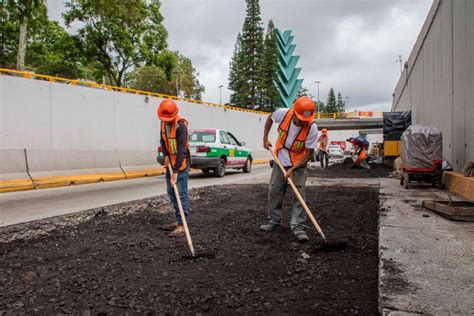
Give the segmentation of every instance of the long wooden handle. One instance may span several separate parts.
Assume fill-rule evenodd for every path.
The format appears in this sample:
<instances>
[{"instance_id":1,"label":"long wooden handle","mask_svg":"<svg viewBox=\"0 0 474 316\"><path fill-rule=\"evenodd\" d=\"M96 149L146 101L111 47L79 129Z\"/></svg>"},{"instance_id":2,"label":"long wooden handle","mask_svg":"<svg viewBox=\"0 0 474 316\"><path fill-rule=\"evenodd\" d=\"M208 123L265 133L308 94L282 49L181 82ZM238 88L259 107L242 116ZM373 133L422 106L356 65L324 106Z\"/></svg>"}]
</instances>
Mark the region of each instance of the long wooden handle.
<instances>
[{"instance_id":1,"label":"long wooden handle","mask_svg":"<svg viewBox=\"0 0 474 316\"><path fill-rule=\"evenodd\" d=\"M291 178L287 179L295 194L305 210L307 214L317 231L324 240L326 240L326 238L320 226L307 205L303 198L299 192ZM274 159L274 160L280 168L284 176L286 173L285 169L278 158L270 147L269 151L270 151Z\"/></svg>"},{"instance_id":2,"label":"long wooden handle","mask_svg":"<svg viewBox=\"0 0 474 316\"><path fill-rule=\"evenodd\" d=\"M185 215L183 209L178 189L176 184L174 184L173 187L178 204L179 211L181 216L183 225L184 225L185 233L188 245L190 249L192 256L195 257L195 251L193 245L193 244L190 233L188 227ZM173 171L169 162L168 165L168 169L170 176L170 181L173 174Z\"/></svg>"}]
</instances>

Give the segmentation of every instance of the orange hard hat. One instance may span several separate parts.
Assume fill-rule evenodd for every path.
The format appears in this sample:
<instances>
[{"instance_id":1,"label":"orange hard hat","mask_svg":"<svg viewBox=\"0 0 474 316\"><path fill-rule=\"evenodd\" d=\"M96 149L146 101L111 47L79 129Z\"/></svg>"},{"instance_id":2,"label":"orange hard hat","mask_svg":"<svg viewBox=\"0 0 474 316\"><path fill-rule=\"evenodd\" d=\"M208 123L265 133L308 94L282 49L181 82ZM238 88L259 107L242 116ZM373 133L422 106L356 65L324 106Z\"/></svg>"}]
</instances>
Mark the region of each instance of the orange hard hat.
<instances>
[{"instance_id":1,"label":"orange hard hat","mask_svg":"<svg viewBox=\"0 0 474 316\"><path fill-rule=\"evenodd\" d=\"M293 108L298 118L299 119L303 121L310 122L314 121L315 106L314 102L310 97L306 96L303 96L299 98L293 103Z\"/></svg>"},{"instance_id":2,"label":"orange hard hat","mask_svg":"<svg viewBox=\"0 0 474 316\"><path fill-rule=\"evenodd\" d=\"M325 128L323 128L322 131L323 134L327 134L328 130Z\"/></svg>"},{"instance_id":3,"label":"orange hard hat","mask_svg":"<svg viewBox=\"0 0 474 316\"><path fill-rule=\"evenodd\" d=\"M157 111L157 116L158 114L159 119L166 122L171 121L175 118L179 111L178 107L174 100L170 98L166 98L161 102Z\"/></svg>"}]
</instances>

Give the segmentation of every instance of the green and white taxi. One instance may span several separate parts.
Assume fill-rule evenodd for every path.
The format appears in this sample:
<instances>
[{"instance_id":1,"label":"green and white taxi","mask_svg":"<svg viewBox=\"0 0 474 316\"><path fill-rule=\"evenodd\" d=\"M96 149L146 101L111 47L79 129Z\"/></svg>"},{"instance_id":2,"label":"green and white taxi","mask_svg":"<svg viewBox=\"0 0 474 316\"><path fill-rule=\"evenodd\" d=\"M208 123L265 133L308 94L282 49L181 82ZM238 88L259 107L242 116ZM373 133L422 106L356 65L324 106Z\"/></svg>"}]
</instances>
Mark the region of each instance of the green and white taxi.
<instances>
[{"instance_id":1,"label":"green and white taxi","mask_svg":"<svg viewBox=\"0 0 474 316\"><path fill-rule=\"evenodd\" d=\"M241 142L230 132L218 129L189 129L189 136L190 148L192 159L191 167L195 169L200 169L206 173L212 171L214 176L219 177L223 177L227 169L242 169L244 173L250 173L252 166L252 152L247 148L245 148L245 142ZM158 150L158 162L163 163L163 154Z\"/></svg>"}]
</instances>

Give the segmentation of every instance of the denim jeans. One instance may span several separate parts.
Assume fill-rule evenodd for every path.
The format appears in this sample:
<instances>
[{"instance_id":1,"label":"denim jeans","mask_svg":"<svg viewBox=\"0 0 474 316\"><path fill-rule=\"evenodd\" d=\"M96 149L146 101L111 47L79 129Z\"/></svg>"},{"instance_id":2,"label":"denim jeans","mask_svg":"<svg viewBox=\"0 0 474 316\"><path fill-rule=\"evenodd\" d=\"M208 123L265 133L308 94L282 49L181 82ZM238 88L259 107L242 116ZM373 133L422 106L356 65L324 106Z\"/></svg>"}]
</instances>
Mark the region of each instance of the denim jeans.
<instances>
[{"instance_id":1,"label":"denim jeans","mask_svg":"<svg viewBox=\"0 0 474 316\"><path fill-rule=\"evenodd\" d=\"M182 206L186 217L188 217L189 210L188 205L189 197L188 190L189 166L185 170L178 173L177 181L176 183L181 201ZM182 223L182 219L180 214L177 200L175 194L173 186L171 185L169 172L167 169L166 176L167 192L168 196L172 203L175 210L175 214L179 225L183 224Z\"/></svg>"},{"instance_id":2,"label":"denim jeans","mask_svg":"<svg viewBox=\"0 0 474 316\"><path fill-rule=\"evenodd\" d=\"M321 149L320 148L318 152L319 156L319 157L321 168L328 167L328 160L329 162L328 154L327 152ZM325 165L324 163L325 161Z\"/></svg>"},{"instance_id":3,"label":"denim jeans","mask_svg":"<svg viewBox=\"0 0 474 316\"><path fill-rule=\"evenodd\" d=\"M275 225L281 225L282 210L282 206L286 191L289 185L284 175L281 171L278 165L274 164L271 176L268 198L268 215L269 223ZM305 223L307 216L303 207L296 196L293 193L292 202L293 206L291 214L291 219L290 226L294 234L298 234L306 229ZM293 173L293 181L303 198L305 197L306 168L295 169Z\"/></svg>"}]
</instances>

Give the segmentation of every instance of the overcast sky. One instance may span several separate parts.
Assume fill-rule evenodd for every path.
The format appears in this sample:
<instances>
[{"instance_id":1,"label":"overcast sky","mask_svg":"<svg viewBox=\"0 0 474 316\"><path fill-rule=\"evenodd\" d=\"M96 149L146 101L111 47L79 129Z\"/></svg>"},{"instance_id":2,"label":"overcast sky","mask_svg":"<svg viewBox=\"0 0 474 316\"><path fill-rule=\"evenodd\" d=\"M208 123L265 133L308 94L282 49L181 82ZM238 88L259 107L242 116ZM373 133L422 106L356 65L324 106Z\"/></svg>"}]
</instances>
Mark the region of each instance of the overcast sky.
<instances>
[{"instance_id":1,"label":"overcast sky","mask_svg":"<svg viewBox=\"0 0 474 316\"><path fill-rule=\"evenodd\" d=\"M349 98L349 110L390 110L392 94L400 74L400 65L395 61L400 53L404 62L408 57L433 1L433 0L261 0L261 14L265 28L270 18L280 30L292 29L296 45L295 54L300 55L298 66L302 68L300 78L304 79L303 84L317 97L317 86L314 81L320 81L320 99L325 102L330 86ZM199 79L206 89L203 100L219 103L219 85L225 85L222 89L222 102L228 102L230 93L227 89L229 65L237 34L241 31L246 9L245 0L162 0L161 12L164 17L164 24L169 34L168 41L170 50L178 50L192 60L194 66L200 74ZM48 0L51 18L59 19L64 7L61 0Z\"/></svg>"}]
</instances>

